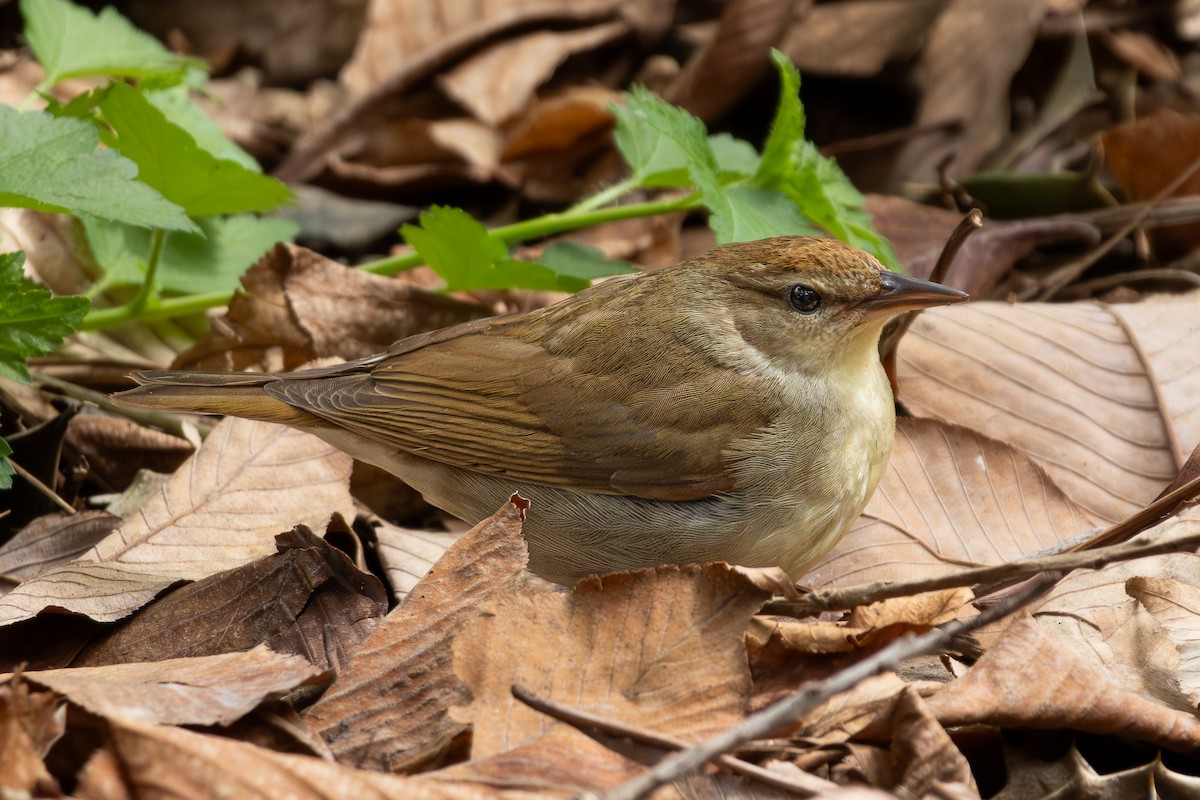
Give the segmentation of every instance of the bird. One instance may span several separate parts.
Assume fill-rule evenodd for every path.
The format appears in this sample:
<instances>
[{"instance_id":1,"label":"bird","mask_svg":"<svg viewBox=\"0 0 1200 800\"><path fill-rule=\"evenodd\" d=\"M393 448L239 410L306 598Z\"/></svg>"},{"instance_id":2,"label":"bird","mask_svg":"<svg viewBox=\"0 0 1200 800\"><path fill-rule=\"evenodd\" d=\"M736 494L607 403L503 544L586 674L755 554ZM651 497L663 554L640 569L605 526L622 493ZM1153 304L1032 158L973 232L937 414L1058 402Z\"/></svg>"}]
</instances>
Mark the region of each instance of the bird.
<instances>
[{"instance_id":1,"label":"bird","mask_svg":"<svg viewBox=\"0 0 1200 800\"><path fill-rule=\"evenodd\" d=\"M902 313L967 300L962 291L886 270L874 256L828 237L788 236L729 244L656 271L608 278L558 303L529 312L477 320L405 338L378 355L330 366L279 374L147 370L131 373L139 387L114 395L116 403L139 408L228 415L291 425L396 475L445 512L473 524L490 516L516 492L531 502L524 525L531 572L568 586L585 576L657 566L718 561L751 567L779 566L795 579L833 546L864 508L884 469L894 440L894 397L877 349L885 323Z\"/></svg>"}]
</instances>

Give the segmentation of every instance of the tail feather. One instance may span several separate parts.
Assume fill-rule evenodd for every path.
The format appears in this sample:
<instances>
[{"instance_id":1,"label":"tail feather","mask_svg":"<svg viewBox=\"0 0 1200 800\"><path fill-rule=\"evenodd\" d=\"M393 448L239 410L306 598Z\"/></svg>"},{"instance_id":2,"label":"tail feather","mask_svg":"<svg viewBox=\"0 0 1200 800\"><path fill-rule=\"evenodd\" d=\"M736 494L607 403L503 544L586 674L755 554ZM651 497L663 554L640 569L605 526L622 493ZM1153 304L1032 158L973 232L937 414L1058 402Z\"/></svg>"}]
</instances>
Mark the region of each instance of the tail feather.
<instances>
[{"instance_id":1,"label":"tail feather","mask_svg":"<svg viewBox=\"0 0 1200 800\"><path fill-rule=\"evenodd\" d=\"M303 427L317 422L318 418L308 412L290 405L266 393L265 387L280 378L273 375L245 373L197 372L167 370L134 371L130 376L141 385L134 389L114 394L111 399L117 404L138 408L182 412L221 414Z\"/></svg>"}]
</instances>

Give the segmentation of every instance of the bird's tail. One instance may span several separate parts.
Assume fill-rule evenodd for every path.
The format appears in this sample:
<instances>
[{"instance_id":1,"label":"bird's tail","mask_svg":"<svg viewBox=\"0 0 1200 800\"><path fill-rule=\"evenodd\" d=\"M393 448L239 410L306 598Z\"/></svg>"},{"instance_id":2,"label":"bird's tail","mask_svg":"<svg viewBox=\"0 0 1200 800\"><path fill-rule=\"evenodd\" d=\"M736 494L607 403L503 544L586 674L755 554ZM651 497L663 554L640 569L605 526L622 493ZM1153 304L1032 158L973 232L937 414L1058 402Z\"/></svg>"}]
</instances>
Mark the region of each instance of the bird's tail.
<instances>
[{"instance_id":1,"label":"bird's tail","mask_svg":"<svg viewBox=\"0 0 1200 800\"><path fill-rule=\"evenodd\" d=\"M148 370L135 372L130 375L141 385L134 389L114 394L111 399L119 405L145 409L230 415L244 418L302 426L316 422L317 418L308 412L290 405L268 394L265 387L280 377L268 374Z\"/></svg>"}]
</instances>

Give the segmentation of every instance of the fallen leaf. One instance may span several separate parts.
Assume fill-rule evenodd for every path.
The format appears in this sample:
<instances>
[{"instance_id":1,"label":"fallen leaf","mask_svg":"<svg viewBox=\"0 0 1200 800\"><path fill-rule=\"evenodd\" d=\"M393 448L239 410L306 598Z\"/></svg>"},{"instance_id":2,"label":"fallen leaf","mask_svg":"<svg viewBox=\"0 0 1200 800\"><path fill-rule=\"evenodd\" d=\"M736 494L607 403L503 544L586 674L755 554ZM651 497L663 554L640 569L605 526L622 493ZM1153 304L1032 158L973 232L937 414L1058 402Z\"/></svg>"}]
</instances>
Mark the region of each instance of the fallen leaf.
<instances>
[{"instance_id":1,"label":"fallen leaf","mask_svg":"<svg viewBox=\"0 0 1200 800\"><path fill-rule=\"evenodd\" d=\"M378 545L378 556L394 593L401 599L414 589L439 560L462 535L454 533L409 529L383 522L374 529Z\"/></svg>"},{"instance_id":2,"label":"fallen leaf","mask_svg":"<svg viewBox=\"0 0 1200 800\"><path fill-rule=\"evenodd\" d=\"M228 725L251 711L267 697L283 695L322 672L304 658L273 653L264 645L247 652L97 667L86 667L26 672L21 679L57 692L91 713L107 718L179 725Z\"/></svg>"},{"instance_id":3,"label":"fallen leaf","mask_svg":"<svg viewBox=\"0 0 1200 800\"><path fill-rule=\"evenodd\" d=\"M961 678L949 684L926 701L943 726L980 724L1041 729L1072 729L1101 734L1118 734L1173 750L1193 750L1200 742L1200 722L1193 714L1169 708L1113 682L1109 676L1065 648L1037 621L1024 618L1013 623L995 645Z\"/></svg>"},{"instance_id":4,"label":"fallen leaf","mask_svg":"<svg viewBox=\"0 0 1200 800\"><path fill-rule=\"evenodd\" d=\"M447 717L449 706L462 701L463 687L451 668L451 644L460 629L478 613L481 604L496 593L510 592L521 582L528 553L520 530L528 504L517 497L458 541L363 644L329 690L305 715L306 726L315 735L319 735L342 762L388 771L411 768L436 757L465 726Z\"/></svg>"},{"instance_id":5,"label":"fallen leaf","mask_svg":"<svg viewBox=\"0 0 1200 800\"><path fill-rule=\"evenodd\" d=\"M877 75L890 60L907 58L917 52L931 23L946 4L945 0L844 0L837 3L821 3L797 13L780 48L792 60L803 75L833 75L864 78Z\"/></svg>"},{"instance_id":6,"label":"fallen leaf","mask_svg":"<svg viewBox=\"0 0 1200 800\"><path fill-rule=\"evenodd\" d=\"M376 577L357 568L346 555L301 526L294 531L275 537L280 552L184 586L150 604L121 626L92 641L73 661L72 667L201 656L248 650L264 642L276 653L301 655L322 668L340 669L372 631L387 610L387 593Z\"/></svg>"},{"instance_id":7,"label":"fallen leaf","mask_svg":"<svg viewBox=\"0 0 1200 800\"><path fill-rule=\"evenodd\" d=\"M47 570L0 598L0 625L31 618L48 607L62 609L103 621L120 620L176 581L195 580L275 552L274 535L301 522L317 529L335 511L351 518L355 510L347 489L351 458L309 434L280 425L229 418L219 424L198 451L139 513L75 561Z\"/></svg>"},{"instance_id":8,"label":"fallen leaf","mask_svg":"<svg viewBox=\"0 0 1200 800\"><path fill-rule=\"evenodd\" d=\"M1144 507L1175 477L1200 437L1200 291L1176 296L1155 296L1137 304L1109 305L1090 302L1063 304L1021 304L975 303L923 313L900 344L897 365L901 401L917 416L931 417L966 426L1010 445L1033 458L1068 497L1100 522L1115 522Z\"/></svg>"},{"instance_id":9,"label":"fallen leaf","mask_svg":"<svg viewBox=\"0 0 1200 800\"><path fill-rule=\"evenodd\" d=\"M1178 650L1178 666L1176 674L1182 691L1195 707L1200 706L1200 590L1192 584L1169 578L1139 576L1130 579L1126 584L1126 591L1143 605L1163 628L1167 637Z\"/></svg>"},{"instance_id":10,"label":"fallen leaf","mask_svg":"<svg viewBox=\"0 0 1200 800\"><path fill-rule=\"evenodd\" d=\"M146 469L158 472L174 472L193 452L193 445L182 438L153 429L124 418L98 414L79 414L72 418L67 428L66 443L87 460L93 478L116 490L122 490L131 484L138 470Z\"/></svg>"},{"instance_id":11,"label":"fallen leaf","mask_svg":"<svg viewBox=\"0 0 1200 800\"><path fill-rule=\"evenodd\" d=\"M66 706L61 697L54 692L34 691L26 681L19 678L0 683L0 754L0 792L7 797L62 797L60 785L47 769L43 761L52 746L62 735L65 729Z\"/></svg>"},{"instance_id":12,"label":"fallen leaf","mask_svg":"<svg viewBox=\"0 0 1200 800\"><path fill-rule=\"evenodd\" d=\"M12 538L0 546L0 595L10 588L5 583L15 584L32 577L53 566L70 561L85 552L122 523L120 518L106 511L87 510L71 515L60 513L40 517L14 534Z\"/></svg>"},{"instance_id":13,"label":"fallen leaf","mask_svg":"<svg viewBox=\"0 0 1200 800\"><path fill-rule=\"evenodd\" d=\"M1012 448L969 429L928 420L899 418L892 455L876 490L863 513L833 550L803 577L804 584L814 587L836 586L941 574L980 564L997 564L1037 552L1093 527L1092 516L1069 500L1034 462Z\"/></svg>"}]
</instances>

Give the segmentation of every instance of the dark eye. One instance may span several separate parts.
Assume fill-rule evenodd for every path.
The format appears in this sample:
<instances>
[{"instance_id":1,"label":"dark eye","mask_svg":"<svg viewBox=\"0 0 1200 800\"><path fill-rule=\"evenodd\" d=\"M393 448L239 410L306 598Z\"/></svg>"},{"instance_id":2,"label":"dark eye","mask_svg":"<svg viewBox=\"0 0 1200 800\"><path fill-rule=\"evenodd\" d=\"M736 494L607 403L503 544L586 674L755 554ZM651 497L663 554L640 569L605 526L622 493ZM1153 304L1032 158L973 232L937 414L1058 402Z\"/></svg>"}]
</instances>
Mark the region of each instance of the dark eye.
<instances>
[{"instance_id":1,"label":"dark eye","mask_svg":"<svg viewBox=\"0 0 1200 800\"><path fill-rule=\"evenodd\" d=\"M792 306L798 311L805 314L810 314L816 311L820 306L822 301L819 293L811 287L804 285L795 285L790 288L789 299Z\"/></svg>"}]
</instances>

